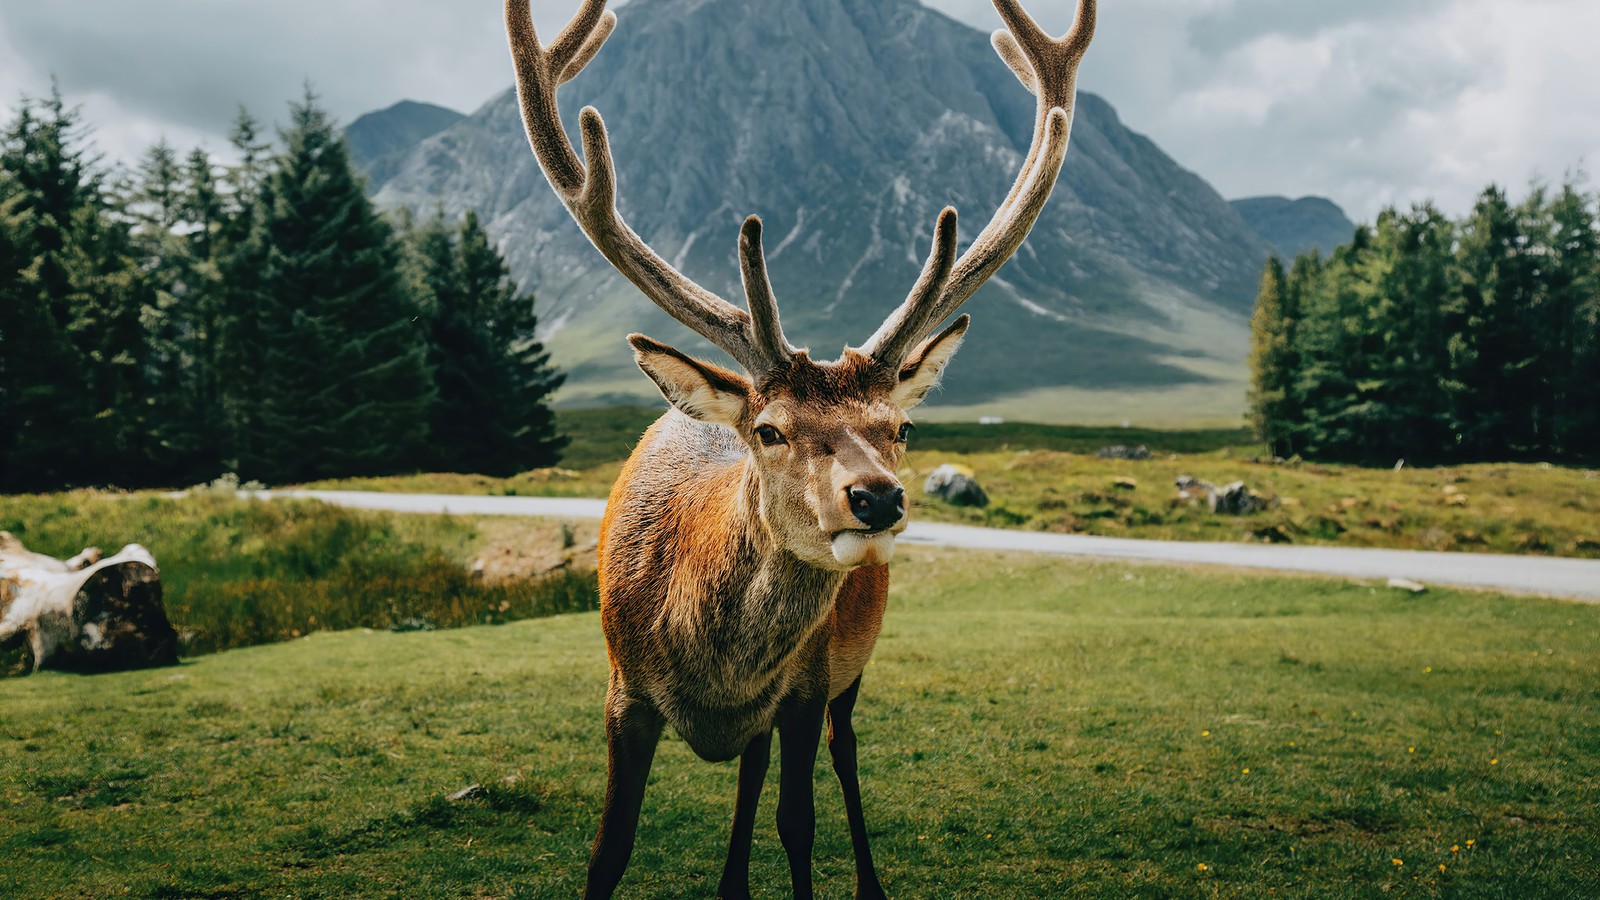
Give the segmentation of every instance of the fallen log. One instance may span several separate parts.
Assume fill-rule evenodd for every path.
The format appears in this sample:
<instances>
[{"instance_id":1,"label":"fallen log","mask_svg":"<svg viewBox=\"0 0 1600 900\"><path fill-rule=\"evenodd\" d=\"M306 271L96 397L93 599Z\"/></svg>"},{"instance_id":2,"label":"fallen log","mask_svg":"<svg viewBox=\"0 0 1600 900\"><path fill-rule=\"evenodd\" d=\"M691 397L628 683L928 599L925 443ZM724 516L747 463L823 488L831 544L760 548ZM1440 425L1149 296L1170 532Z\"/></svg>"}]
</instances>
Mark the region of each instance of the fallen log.
<instances>
[{"instance_id":1,"label":"fallen log","mask_svg":"<svg viewBox=\"0 0 1600 900\"><path fill-rule=\"evenodd\" d=\"M91 547L65 561L29 550L12 534L0 531L0 649L11 649L22 643L32 653L32 669L49 668L82 672L100 672L170 665L177 663L178 637L165 613L158 565L147 549L131 543L111 557L101 558L100 550Z\"/></svg>"}]
</instances>

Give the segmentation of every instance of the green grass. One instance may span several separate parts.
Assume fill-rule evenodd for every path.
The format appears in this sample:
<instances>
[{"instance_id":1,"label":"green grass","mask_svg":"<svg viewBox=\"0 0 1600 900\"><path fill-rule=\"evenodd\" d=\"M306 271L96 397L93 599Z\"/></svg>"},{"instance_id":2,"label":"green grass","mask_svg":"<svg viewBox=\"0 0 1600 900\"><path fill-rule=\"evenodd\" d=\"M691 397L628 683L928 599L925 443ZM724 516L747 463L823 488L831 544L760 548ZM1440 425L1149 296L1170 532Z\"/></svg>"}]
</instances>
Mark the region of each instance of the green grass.
<instances>
[{"instance_id":1,"label":"green grass","mask_svg":"<svg viewBox=\"0 0 1600 900\"><path fill-rule=\"evenodd\" d=\"M901 898L1308 896L1590 897L1600 868L1600 607L1441 590L1414 597L1352 583L916 549L898 558L888 621L858 707L866 812L887 890ZM600 715L607 664L596 615L583 613L512 624L427 633L341 632L194 659L178 668L90 678L49 673L6 683L0 740L0 882L20 896L568 897L578 893L605 777ZM702 763L671 738L658 753L624 897L709 897L721 868L736 768ZM850 896L850 849L837 786L824 761L818 765L820 897ZM787 878L774 829L775 772L758 821L753 877L758 895L786 896ZM470 783L488 788L478 800L444 799Z\"/></svg>"},{"instance_id":2,"label":"green grass","mask_svg":"<svg viewBox=\"0 0 1600 900\"><path fill-rule=\"evenodd\" d=\"M155 495L119 495L83 491L57 495L0 496L0 529L13 532L35 551L66 558L91 543L111 554L127 542L147 545L161 566L165 605L187 655L283 640L324 629L442 627L509 620L594 607L595 583L592 570L563 570L545 579L485 580L471 576L466 559L480 546L480 523L469 518L405 516L342 509L316 502L246 501L207 491L179 501ZM15 671L22 663L22 650L0 654L0 671Z\"/></svg>"},{"instance_id":3,"label":"green grass","mask_svg":"<svg viewBox=\"0 0 1600 900\"><path fill-rule=\"evenodd\" d=\"M1532 464L1488 464L1398 471L1312 464L1277 465L1231 451L1162 455L1140 463L1049 451L1003 450L963 454L916 450L902 475L913 503L913 517L1001 527L1169 540L1254 541L1340 546L1600 557L1600 477L1591 470ZM1250 516L1215 515L1203 504L1179 502L1173 480L1184 473L1220 485L1239 480L1271 498L1272 508ZM987 509L960 509L926 497L922 490L926 474L945 461L970 467L993 501Z\"/></svg>"}]
</instances>

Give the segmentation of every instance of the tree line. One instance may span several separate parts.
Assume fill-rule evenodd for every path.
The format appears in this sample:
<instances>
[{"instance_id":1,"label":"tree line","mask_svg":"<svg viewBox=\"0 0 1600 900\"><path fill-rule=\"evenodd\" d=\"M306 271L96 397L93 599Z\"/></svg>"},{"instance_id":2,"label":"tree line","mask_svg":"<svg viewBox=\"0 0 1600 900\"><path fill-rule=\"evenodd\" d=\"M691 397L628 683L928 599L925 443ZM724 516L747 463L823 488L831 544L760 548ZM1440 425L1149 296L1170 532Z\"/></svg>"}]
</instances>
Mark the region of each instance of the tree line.
<instances>
[{"instance_id":1,"label":"tree line","mask_svg":"<svg viewBox=\"0 0 1600 900\"><path fill-rule=\"evenodd\" d=\"M1276 455L1388 464L1400 458L1429 463L1523 459L1590 460L1600 457L1600 203L1570 179L1555 190L1538 186L1519 204L1494 186L1481 193L1469 215L1452 220L1427 203L1403 212L1390 208L1324 259L1315 252L1300 255L1288 266L1272 258L1263 273L1252 323L1250 418L1255 429Z\"/></svg>"},{"instance_id":2,"label":"tree line","mask_svg":"<svg viewBox=\"0 0 1600 900\"><path fill-rule=\"evenodd\" d=\"M231 131L232 162L224 166L201 148L182 156L164 142L149 148L133 172L110 169L92 154L86 130L57 92L42 100L24 99L0 138L0 491L42 491L82 485L189 485L229 472L271 484L431 469L506 475L555 462L563 445L546 402L562 381L535 335L534 299L520 291L476 216L385 219L372 207L336 126L308 89L273 145L257 120L242 110Z\"/></svg>"}]
</instances>

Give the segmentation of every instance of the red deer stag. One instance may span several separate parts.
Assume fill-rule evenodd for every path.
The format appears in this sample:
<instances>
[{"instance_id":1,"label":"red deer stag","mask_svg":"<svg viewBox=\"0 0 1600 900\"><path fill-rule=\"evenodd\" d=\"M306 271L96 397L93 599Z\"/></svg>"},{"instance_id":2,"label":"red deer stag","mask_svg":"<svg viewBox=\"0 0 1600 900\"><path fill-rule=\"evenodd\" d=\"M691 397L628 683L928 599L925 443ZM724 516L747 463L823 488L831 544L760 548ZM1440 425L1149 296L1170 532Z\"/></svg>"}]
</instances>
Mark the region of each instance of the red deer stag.
<instances>
[{"instance_id":1,"label":"red deer stag","mask_svg":"<svg viewBox=\"0 0 1600 900\"><path fill-rule=\"evenodd\" d=\"M889 560L904 522L903 489L896 477L910 424L907 415L934 387L968 327L967 315L934 331L1018 250L1052 190L1067 150L1078 66L1095 28L1095 0L1081 0L1076 24L1062 40L1049 37L1014 0L993 0L1008 29L995 32L993 46L1038 101L1031 147L1008 197L959 260L955 210L946 208L937 220L931 255L910 294L865 344L832 362L817 361L785 339L766 269L758 217L745 220L738 245L748 313L686 278L650 248L618 214L607 130L594 108L581 110L581 161L559 120L556 92L594 57L617 23L602 0L586 0L563 32L546 47L535 34L527 0L506 0L507 26L526 134L549 183L598 251L655 304L729 354L745 374L691 357L641 334L628 336L639 364L673 406L643 437L612 490L600 541L601 614L611 665L605 712L609 773L602 818L590 857L586 897L611 897L631 854L647 776L663 726L669 723L699 756L715 762L741 757L732 833L718 896L748 898L749 845L775 726L782 738L777 824L797 898L812 897L811 855L815 833L812 772L826 714L833 764L842 786L856 861L858 897L882 897L863 823L850 714L886 608Z\"/></svg>"}]
</instances>

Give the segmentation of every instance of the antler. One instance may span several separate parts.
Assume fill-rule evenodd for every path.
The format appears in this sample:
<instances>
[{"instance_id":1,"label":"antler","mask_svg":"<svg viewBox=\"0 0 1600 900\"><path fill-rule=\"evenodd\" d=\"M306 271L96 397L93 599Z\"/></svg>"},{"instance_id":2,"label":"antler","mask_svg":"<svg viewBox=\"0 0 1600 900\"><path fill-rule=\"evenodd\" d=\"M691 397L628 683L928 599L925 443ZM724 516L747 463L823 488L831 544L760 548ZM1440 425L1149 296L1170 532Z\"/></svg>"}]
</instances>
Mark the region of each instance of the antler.
<instances>
[{"instance_id":1,"label":"antler","mask_svg":"<svg viewBox=\"0 0 1600 900\"><path fill-rule=\"evenodd\" d=\"M589 239L605 258L659 307L728 353L756 379L787 363L795 352L783 335L762 255L760 219L752 215L742 226L739 244L742 274L750 310L749 314L690 280L653 251L623 220L616 209L616 177L605 124L594 107L584 107L579 118L584 159L580 161L560 121L556 98L557 87L576 76L595 55L616 25L616 14L605 10L605 0L585 0L573 19L548 48L542 47L534 30L528 0L506 0L507 33L515 67L522 116L531 147L553 189Z\"/></svg>"},{"instance_id":2,"label":"antler","mask_svg":"<svg viewBox=\"0 0 1600 900\"><path fill-rule=\"evenodd\" d=\"M935 233L934 249L918 282L906 300L864 345L861 351L887 366L897 368L910 350L979 289L1021 245L1042 210L1058 176L1068 145L1076 93L1077 69L1092 38L1096 19L1096 0L1079 0L1077 21L1062 39L1050 38L1015 0L992 0L1008 30L998 30L991 36L995 49L1021 82L1039 98L1031 147L1008 196L969 248L953 265L956 219L954 210L947 208L941 213Z\"/></svg>"}]
</instances>

